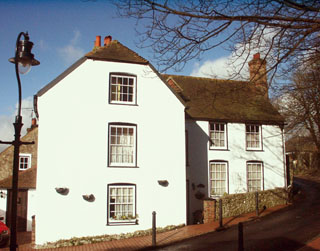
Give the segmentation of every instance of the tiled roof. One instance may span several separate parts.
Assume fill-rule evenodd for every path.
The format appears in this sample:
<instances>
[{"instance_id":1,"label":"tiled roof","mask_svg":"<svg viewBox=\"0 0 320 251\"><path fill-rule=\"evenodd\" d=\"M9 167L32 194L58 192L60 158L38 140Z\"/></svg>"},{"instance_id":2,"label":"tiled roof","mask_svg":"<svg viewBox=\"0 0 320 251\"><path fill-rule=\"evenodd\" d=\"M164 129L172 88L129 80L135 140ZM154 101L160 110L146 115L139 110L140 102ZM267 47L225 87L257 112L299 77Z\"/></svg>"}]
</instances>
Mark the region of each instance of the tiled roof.
<instances>
[{"instance_id":1,"label":"tiled roof","mask_svg":"<svg viewBox=\"0 0 320 251\"><path fill-rule=\"evenodd\" d=\"M86 54L68 68L61 74L40 90L38 92L35 96L39 97L43 95L57 84L63 79L71 73L88 59L117 62L128 63L142 64L147 65L147 64L151 65L148 61L116 40L112 40L107 46L96 47L91 51Z\"/></svg>"},{"instance_id":2,"label":"tiled roof","mask_svg":"<svg viewBox=\"0 0 320 251\"><path fill-rule=\"evenodd\" d=\"M177 83L181 89L180 95L186 102L186 111L187 115L194 119L201 120L212 120L234 122L253 122L271 124L284 124L284 119L272 105L269 100L257 92L251 83L242 81L226 80L221 80L208 78L174 75L169 75L163 74L162 76L164 80L170 79Z\"/></svg>"},{"instance_id":3,"label":"tiled roof","mask_svg":"<svg viewBox=\"0 0 320 251\"><path fill-rule=\"evenodd\" d=\"M25 189L36 188L36 182L37 170L36 166L31 168L23 171L19 171L18 185L19 189ZM0 189L11 189L12 187L12 176L9 176L9 177L5 179L0 181Z\"/></svg>"},{"instance_id":4,"label":"tiled roof","mask_svg":"<svg viewBox=\"0 0 320 251\"><path fill-rule=\"evenodd\" d=\"M96 47L90 52L84 56L90 59L107 61L124 62L129 63L144 64L148 64L149 62L145 59L116 40L112 40L107 46Z\"/></svg>"}]
</instances>

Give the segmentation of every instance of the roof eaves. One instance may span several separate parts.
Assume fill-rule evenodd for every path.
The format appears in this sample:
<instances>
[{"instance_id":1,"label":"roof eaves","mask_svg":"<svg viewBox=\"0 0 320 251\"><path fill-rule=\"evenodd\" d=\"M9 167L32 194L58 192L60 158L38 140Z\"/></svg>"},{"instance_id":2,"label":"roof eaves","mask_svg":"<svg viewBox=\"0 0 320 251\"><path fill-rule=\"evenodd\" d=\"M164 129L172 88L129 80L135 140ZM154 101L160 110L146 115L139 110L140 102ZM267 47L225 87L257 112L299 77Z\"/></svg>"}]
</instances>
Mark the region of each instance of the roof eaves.
<instances>
[{"instance_id":1,"label":"roof eaves","mask_svg":"<svg viewBox=\"0 0 320 251\"><path fill-rule=\"evenodd\" d=\"M52 81L37 92L36 96L40 97L52 88L62 80L68 75L81 65L83 63L88 59L86 57L82 57L78 60Z\"/></svg>"},{"instance_id":2,"label":"roof eaves","mask_svg":"<svg viewBox=\"0 0 320 251\"><path fill-rule=\"evenodd\" d=\"M200 121L209 121L213 122L213 121L217 122L234 123L254 124L273 125L281 125L281 126L285 125L285 122L281 120L256 120L238 119L218 119L206 117L193 117L189 114L188 113L188 118L193 120Z\"/></svg>"},{"instance_id":3,"label":"roof eaves","mask_svg":"<svg viewBox=\"0 0 320 251\"><path fill-rule=\"evenodd\" d=\"M90 59L100 61L116 62L124 63L139 64L144 65L148 65L149 63L148 61L144 62L134 62L129 60L125 60L115 59L102 58L91 56L84 56L88 59Z\"/></svg>"}]
</instances>

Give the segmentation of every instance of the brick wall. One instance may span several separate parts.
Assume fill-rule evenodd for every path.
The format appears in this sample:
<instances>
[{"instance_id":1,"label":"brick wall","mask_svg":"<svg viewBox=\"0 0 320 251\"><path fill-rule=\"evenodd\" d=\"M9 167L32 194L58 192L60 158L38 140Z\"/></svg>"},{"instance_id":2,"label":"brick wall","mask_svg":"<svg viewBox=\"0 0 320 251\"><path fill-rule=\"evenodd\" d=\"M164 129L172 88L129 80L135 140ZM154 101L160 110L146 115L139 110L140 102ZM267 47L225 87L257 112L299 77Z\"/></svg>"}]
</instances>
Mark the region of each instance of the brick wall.
<instances>
[{"instance_id":1,"label":"brick wall","mask_svg":"<svg viewBox=\"0 0 320 251\"><path fill-rule=\"evenodd\" d=\"M206 223L211 223L215 221L215 212L216 200L212 199L207 199L203 201L203 222Z\"/></svg>"}]
</instances>

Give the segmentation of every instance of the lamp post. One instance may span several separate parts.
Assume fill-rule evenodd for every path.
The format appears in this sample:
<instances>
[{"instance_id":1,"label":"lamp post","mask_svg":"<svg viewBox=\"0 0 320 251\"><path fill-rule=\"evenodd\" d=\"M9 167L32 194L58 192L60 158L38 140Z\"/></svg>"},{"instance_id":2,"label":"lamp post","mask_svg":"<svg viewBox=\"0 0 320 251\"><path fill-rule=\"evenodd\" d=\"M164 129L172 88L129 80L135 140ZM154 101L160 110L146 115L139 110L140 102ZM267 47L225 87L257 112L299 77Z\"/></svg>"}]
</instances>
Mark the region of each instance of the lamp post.
<instances>
[{"instance_id":1,"label":"lamp post","mask_svg":"<svg viewBox=\"0 0 320 251\"><path fill-rule=\"evenodd\" d=\"M31 51L33 44L29 39L28 33L21 32L17 37L15 53L15 57L9 59L10 62L15 64L15 68L16 76L18 84L18 113L15 119L14 128L15 132L15 136L14 141L10 142L6 142L0 141L0 143L5 144L12 144L14 147L13 168L12 175L12 186L11 209L11 215L10 228L11 232L10 239L10 251L16 250L17 246L16 242L17 236L17 208L18 186L19 159L19 150L21 145L34 144L34 142L21 142L20 138L21 136L21 129L23 125L22 123L21 108L22 95L21 94L21 83L19 73L24 74L29 71L31 66L35 66L41 63L35 59ZM24 40L20 40L23 35Z\"/></svg>"}]
</instances>

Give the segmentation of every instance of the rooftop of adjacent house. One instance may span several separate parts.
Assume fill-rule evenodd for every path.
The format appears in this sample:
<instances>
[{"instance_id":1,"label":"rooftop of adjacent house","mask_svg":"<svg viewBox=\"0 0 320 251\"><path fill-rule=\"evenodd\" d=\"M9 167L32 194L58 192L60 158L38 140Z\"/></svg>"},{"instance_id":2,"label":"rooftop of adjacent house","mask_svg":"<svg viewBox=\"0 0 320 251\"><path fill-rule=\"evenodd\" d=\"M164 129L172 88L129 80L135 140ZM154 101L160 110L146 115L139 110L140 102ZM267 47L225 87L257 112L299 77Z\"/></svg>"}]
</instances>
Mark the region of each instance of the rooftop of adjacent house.
<instances>
[{"instance_id":1,"label":"rooftop of adjacent house","mask_svg":"<svg viewBox=\"0 0 320 251\"><path fill-rule=\"evenodd\" d=\"M90 52L84 56L90 59L109 61L121 62L141 64L148 64L149 62L145 59L116 40L112 40L112 37L110 36L105 37L104 42L104 46L101 46L101 38L102 37L98 36L96 38L95 45L94 49Z\"/></svg>"},{"instance_id":2,"label":"rooftop of adjacent house","mask_svg":"<svg viewBox=\"0 0 320 251\"><path fill-rule=\"evenodd\" d=\"M33 188L34 190L36 187L36 183L37 169L36 167L32 167L28 169L23 171L19 171L19 177L18 188L21 189L29 189ZM10 176L0 181L0 189L11 189L12 187L12 176Z\"/></svg>"},{"instance_id":3,"label":"rooftop of adjacent house","mask_svg":"<svg viewBox=\"0 0 320 251\"><path fill-rule=\"evenodd\" d=\"M170 86L186 101L186 111L187 115L194 119L201 120L211 120L231 122L258 122L268 124L284 124L284 119L272 105L269 99L257 92L252 83L243 81L226 80L198 77L162 74L164 80L171 82Z\"/></svg>"}]
</instances>

